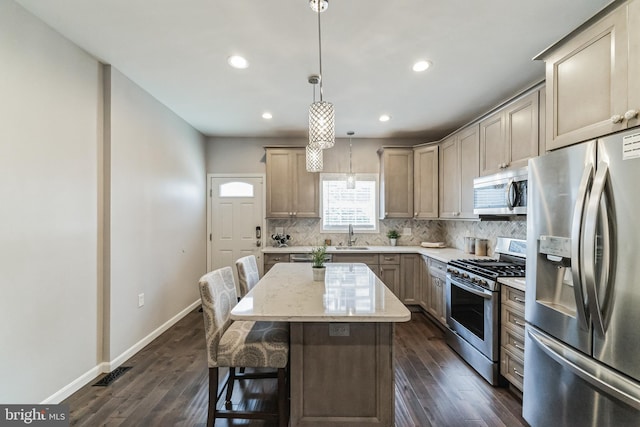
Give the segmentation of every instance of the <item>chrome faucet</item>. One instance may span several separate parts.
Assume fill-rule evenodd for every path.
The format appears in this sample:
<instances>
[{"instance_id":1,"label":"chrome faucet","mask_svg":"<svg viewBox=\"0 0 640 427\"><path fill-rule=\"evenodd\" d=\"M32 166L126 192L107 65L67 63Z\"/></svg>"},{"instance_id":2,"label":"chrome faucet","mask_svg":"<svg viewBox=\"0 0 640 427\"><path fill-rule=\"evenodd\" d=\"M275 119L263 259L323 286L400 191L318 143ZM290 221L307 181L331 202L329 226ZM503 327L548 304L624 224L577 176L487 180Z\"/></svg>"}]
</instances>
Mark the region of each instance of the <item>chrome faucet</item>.
<instances>
[{"instance_id":1,"label":"chrome faucet","mask_svg":"<svg viewBox=\"0 0 640 427\"><path fill-rule=\"evenodd\" d=\"M354 233L352 224L349 224L348 229L348 240L347 245L352 247L356 240L353 236L354 236Z\"/></svg>"}]
</instances>

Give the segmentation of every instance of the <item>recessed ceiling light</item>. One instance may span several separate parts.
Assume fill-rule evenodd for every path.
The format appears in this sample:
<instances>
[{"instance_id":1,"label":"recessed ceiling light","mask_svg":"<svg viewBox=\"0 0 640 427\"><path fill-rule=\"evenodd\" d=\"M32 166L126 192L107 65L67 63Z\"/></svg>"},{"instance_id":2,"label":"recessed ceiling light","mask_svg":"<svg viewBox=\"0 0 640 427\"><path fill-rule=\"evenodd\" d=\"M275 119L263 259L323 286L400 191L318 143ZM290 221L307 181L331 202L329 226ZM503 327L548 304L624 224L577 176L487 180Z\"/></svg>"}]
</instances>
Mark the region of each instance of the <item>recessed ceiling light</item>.
<instances>
[{"instance_id":1,"label":"recessed ceiling light","mask_svg":"<svg viewBox=\"0 0 640 427\"><path fill-rule=\"evenodd\" d=\"M248 67L249 65L248 61L243 57L242 56L234 55L235 56L230 56L227 61L232 67L239 69L244 69Z\"/></svg>"},{"instance_id":2,"label":"recessed ceiling light","mask_svg":"<svg viewBox=\"0 0 640 427\"><path fill-rule=\"evenodd\" d=\"M433 64L429 61L425 60L421 60L416 62L413 66L413 71L417 72L421 72L426 70Z\"/></svg>"},{"instance_id":3,"label":"recessed ceiling light","mask_svg":"<svg viewBox=\"0 0 640 427\"><path fill-rule=\"evenodd\" d=\"M273 116L272 115L270 112L265 112L262 114L262 118L268 120L272 119Z\"/></svg>"},{"instance_id":4,"label":"recessed ceiling light","mask_svg":"<svg viewBox=\"0 0 640 427\"><path fill-rule=\"evenodd\" d=\"M386 114L384 114L379 117L379 121L384 122L386 122L390 120L391 118L392 117Z\"/></svg>"}]
</instances>

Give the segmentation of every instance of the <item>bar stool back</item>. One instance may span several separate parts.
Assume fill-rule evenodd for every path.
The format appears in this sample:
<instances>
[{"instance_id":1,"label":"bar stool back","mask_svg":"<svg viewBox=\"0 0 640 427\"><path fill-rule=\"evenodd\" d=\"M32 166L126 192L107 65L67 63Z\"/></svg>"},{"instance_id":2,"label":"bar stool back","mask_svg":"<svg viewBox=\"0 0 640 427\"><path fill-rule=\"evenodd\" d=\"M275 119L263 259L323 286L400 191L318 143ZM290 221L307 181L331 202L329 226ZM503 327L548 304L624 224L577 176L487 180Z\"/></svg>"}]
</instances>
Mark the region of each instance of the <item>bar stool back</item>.
<instances>
[{"instance_id":1,"label":"bar stool back","mask_svg":"<svg viewBox=\"0 0 640 427\"><path fill-rule=\"evenodd\" d=\"M287 323L273 322L235 321L230 320L230 312L237 302L237 295L231 267L224 267L204 275L199 282L205 328L209 371L209 398L207 426L213 427L216 418L229 418L278 420L279 427L286 427L288 423L288 394L285 368L288 366L289 348L289 332ZM278 378L278 407L276 412L268 412L241 410L232 410L231 398L233 393L233 385L236 380ZM229 376L218 393L219 367L229 367ZM236 373L235 369L244 367L257 368L272 368L278 371L268 372ZM218 409L216 404L226 389L225 409Z\"/></svg>"}]
</instances>

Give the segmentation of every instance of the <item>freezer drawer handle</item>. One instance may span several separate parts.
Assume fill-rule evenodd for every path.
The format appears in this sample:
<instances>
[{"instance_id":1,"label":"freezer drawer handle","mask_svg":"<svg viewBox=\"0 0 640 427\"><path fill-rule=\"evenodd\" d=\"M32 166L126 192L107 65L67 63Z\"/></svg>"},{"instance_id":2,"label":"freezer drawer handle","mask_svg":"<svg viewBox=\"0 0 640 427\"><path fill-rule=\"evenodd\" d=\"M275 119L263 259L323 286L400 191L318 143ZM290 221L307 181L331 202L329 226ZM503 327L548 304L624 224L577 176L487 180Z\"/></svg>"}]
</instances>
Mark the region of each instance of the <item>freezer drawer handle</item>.
<instances>
[{"instance_id":1,"label":"freezer drawer handle","mask_svg":"<svg viewBox=\"0 0 640 427\"><path fill-rule=\"evenodd\" d=\"M534 343L540 347L548 356L561 365L590 384L599 391L640 411L640 385L624 377L594 360L589 358L566 346L559 343L540 332L528 326L527 333Z\"/></svg>"}]
</instances>

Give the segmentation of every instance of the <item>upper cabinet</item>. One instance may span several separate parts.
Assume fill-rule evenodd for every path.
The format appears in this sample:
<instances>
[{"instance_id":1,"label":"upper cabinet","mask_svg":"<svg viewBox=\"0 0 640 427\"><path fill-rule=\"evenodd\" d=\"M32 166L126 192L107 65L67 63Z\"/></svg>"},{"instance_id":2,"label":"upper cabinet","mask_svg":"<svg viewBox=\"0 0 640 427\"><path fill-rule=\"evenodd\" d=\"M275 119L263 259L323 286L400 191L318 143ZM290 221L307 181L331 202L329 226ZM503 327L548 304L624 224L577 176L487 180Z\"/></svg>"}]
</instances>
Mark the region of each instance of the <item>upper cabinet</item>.
<instances>
[{"instance_id":1,"label":"upper cabinet","mask_svg":"<svg viewBox=\"0 0 640 427\"><path fill-rule=\"evenodd\" d=\"M638 110L640 106L640 35L640 0L633 0L613 9L609 8L602 12L603 16L595 16L583 26L536 58L546 61L546 126L546 149L554 149L638 125Z\"/></svg>"},{"instance_id":2,"label":"upper cabinet","mask_svg":"<svg viewBox=\"0 0 640 427\"><path fill-rule=\"evenodd\" d=\"M409 147L382 147L379 152L381 157L380 171L381 177L380 218L412 218L414 215L414 191L413 187L414 181L414 169L413 148Z\"/></svg>"},{"instance_id":3,"label":"upper cabinet","mask_svg":"<svg viewBox=\"0 0 640 427\"><path fill-rule=\"evenodd\" d=\"M438 167L439 163L438 152L438 145L433 145L416 148L414 150L414 219L426 219L437 218L439 214L438 207Z\"/></svg>"},{"instance_id":4,"label":"upper cabinet","mask_svg":"<svg viewBox=\"0 0 640 427\"><path fill-rule=\"evenodd\" d=\"M479 159L479 128L477 124L466 128L444 140L440 145L439 209L441 218L466 219L478 217L473 214L473 179L478 177Z\"/></svg>"},{"instance_id":5,"label":"upper cabinet","mask_svg":"<svg viewBox=\"0 0 640 427\"><path fill-rule=\"evenodd\" d=\"M291 217L304 218L319 218L319 178L317 173L306 172L306 155L305 148L266 148L266 218L287 218Z\"/></svg>"},{"instance_id":6,"label":"upper cabinet","mask_svg":"<svg viewBox=\"0 0 640 427\"><path fill-rule=\"evenodd\" d=\"M480 175L488 175L509 168L515 168L526 166L529 158L538 156L539 152L539 91L536 90L519 98L484 119L480 123Z\"/></svg>"}]
</instances>

